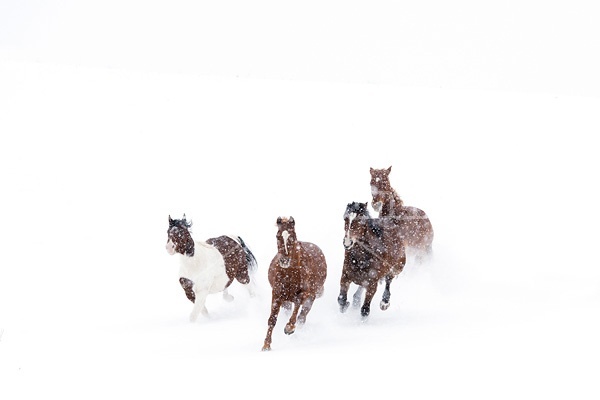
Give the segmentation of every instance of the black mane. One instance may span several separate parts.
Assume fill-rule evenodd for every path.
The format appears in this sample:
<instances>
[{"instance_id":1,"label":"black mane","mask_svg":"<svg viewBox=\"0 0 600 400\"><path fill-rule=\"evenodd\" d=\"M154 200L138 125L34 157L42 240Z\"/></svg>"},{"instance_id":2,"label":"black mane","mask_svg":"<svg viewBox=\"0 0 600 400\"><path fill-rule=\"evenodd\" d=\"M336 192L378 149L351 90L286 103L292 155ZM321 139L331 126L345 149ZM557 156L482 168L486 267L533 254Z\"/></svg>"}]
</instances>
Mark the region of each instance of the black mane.
<instances>
[{"instance_id":1,"label":"black mane","mask_svg":"<svg viewBox=\"0 0 600 400\"><path fill-rule=\"evenodd\" d=\"M185 215L185 213L182 219L171 219L170 215L169 217L169 230L173 227L175 227L188 230L187 229L191 228L192 225L192 221L187 222Z\"/></svg>"},{"instance_id":2,"label":"black mane","mask_svg":"<svg viewBox=\"0 0 600 400\"><path fill-rule=\"evenodd\" d=\"M358 217L366 218L370 229L376 236L380 238L383 233L383 228L380 223L379 219L373 218L371 216L368 209L368 203L352 202L347 205L345 216L351 213L356 213Z\"/></svg>"}]
</instances>

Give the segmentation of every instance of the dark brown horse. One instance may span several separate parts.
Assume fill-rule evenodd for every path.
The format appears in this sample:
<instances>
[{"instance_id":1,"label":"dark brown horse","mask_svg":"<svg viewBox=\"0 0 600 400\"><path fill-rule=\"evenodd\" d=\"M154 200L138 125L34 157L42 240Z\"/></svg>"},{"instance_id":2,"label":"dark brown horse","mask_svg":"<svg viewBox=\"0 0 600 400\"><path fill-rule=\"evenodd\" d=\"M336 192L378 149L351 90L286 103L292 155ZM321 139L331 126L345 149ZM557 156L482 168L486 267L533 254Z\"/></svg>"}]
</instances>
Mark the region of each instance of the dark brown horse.
<instances>
[{"instance_id":1,"label":"dark brown horse","mask_svg":"<svg viewBox=\"0 0 600 400\"><path fill-rule=\"evenodd\" d=\"M392 187L389 180L389 175L391 171L391 166L386 169L378 169L370 168L371 180L371 190L373 203L373 207L379 214L380 218L390 219L399 225L401 237L409 253L415 255L417 260L420 261L432 252L432 244L434 236L433 228L430 220L425 212L418 208L410 206L405 206L401 198Z\"/></svg>"},{"instance_id":2,"label":"dark brown horse","mask_svg":"<svg viewBox=\"0 0 600 400\"><path fill-rule=\"evenodd\" d=\"M249 273L255 270L257 265L255 257L240 237L221 236L209 239L204 242L193 240L190 231L192 223L187 221L184 214L183 219L173 219L169 216L168 240L165 247L170 255L178 254L181 261L179 275L179 281L187 297L195 305L190 315L190 321L195 321L200 313L208 315L205 303L208 294L223 292L223 297L229 301L234 298L226 291L234 279L247 286L250 294L254 294L253 283Z\"/></svg>"},{"instance_id":3,"label":"dark brown horse","mask_svg":"<svg viewBox=\"0 0 600 400\"><path fill-rule=\"evenodd\" d=\"M403 270L406 260L404 245L399 235L399 227L392 221L370 217L367 207L367 203L348 203L344 216L345 234L343 242L345 250L344 262L340 282L340 292L338 299L341 312L345 312L349 304L347 300L347 293L351 283L360 286L354 296L355 305L359 300L362 292L366 288L365 298L361 309L363 319L369 315L371 302L377 290L380 281L385 280L385 288L380 305L381 310L386 310L390 303L390 286L393 279Z\"/></svg>"},{"instance_id":4,"label":"dark brown horse","mask_svg":"<svg viewBox=\"0 0 600 400\"><path fill-rule=\"evenodd\" d=\"M289 335L295 332L296 323L301 324L305 323L307 315L311 309L314 300L322 295L327 274L327 267L324 255L320 248L313 243L298 241L295 230L295 222L293 218L286 218L278 217L277 222L277 253L271 262L268 273L268 279L272 289L271 313L268 319L268 329L262 350L266 351L271 349L272 332L276 324L279 312L282 306L289 308L293 305L291 317L285 327L284 332Z\"/></svg>"}]
</instances>

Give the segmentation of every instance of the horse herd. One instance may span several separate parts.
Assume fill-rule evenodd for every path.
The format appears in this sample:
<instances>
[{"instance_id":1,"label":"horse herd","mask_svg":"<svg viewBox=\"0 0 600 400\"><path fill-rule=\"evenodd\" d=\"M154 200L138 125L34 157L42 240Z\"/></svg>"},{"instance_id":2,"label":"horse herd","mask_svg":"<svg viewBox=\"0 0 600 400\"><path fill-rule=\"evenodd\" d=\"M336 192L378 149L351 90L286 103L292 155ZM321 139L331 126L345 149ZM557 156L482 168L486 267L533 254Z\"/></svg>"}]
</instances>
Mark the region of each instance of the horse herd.
<instances>
[{"instance_id":1,"label":"horse herd","mask_svg":"<svg viewBox=\"0 0 600 400\"><path fill-rule=\"evenodd\" d=\"M407 251L413 253L418 261L432 252L433 230L431 222L424 211L414 207L406 206L391 185L389 179L391 167L384 169L370 168L371 180L372 207L379 214L376 219L369 214L367 203L354 202L347 205L344 215L344 257L338 301L341 312L345 312L350 304L347 298L350 283L359 286L353 296L353 305L360 308L361 317L366 318L370 312L370 305L380 283L386 283L380 304L382 311L390 306L390 286L393 279L401 273L406 263ZM241 237L222 236L202 241L193 240L189 230L191 223L184 219L173 219L169 216L168 238L166 248L169 254L179 254L181 259L179 281L188 299L194 304L190 317L190 321L195 321L200 313L208 315L205 304L208 294L222 292L225 299L230 301L234 298L226 291L234 280L248 287L250 294L254 295L254 282L250 276L257 266L256 259ZM291 310L291 315L284 329L285 334L293 334L297 324L303 324L316 298L322 295L327 274L327 264L324 254L318 246L312 243L297 240L294 217L277 217L277 253L271 261L268 272L268 280L272 289L271 310L268 320L268 327L262 350L271 350L272 335L281 307Z\"/></svg>"}]
</instances>

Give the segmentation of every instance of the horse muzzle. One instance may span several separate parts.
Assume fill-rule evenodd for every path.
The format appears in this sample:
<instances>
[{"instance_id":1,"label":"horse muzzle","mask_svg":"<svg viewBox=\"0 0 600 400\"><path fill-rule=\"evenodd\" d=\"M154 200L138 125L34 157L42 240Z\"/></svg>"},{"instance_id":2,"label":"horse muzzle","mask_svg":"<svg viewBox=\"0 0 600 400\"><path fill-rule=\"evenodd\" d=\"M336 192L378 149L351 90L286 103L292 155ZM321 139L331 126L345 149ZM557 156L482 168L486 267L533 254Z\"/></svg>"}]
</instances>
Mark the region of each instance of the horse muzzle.
<instances>
[{"instance_id":1,"label":"horse muzzle","mask_svg":"<svg viewBox=\"0 0 600 400\"><path fill-rule=\"evenodd\" d=\"M175 253L175 247L174 243L170 240L169 240L166 245L166 249L167 251L170 255L174 255Z\"/></svg>"},{"instance_id":2,"label":"horse muzzle","mask_svg":"<svg viewBox=\"0 0 600 400\"><path fill-rule=\"evenodd\" d=\"M282 268L288 268L290 265L291 258L287 256L282 256L279 261L279 266Z\"/></svg>"},{"instance_id":3,"label":"horse muzzle","mask_svg":"<svg viewBox=\"0 0 600 400\"><path fill-rule=\"evenodd\" d=\"M345 237L343 241L343 244L345 249L349 249L353 246L354 242L353 240L347 237Z\"/></svg>"}]
</instances>

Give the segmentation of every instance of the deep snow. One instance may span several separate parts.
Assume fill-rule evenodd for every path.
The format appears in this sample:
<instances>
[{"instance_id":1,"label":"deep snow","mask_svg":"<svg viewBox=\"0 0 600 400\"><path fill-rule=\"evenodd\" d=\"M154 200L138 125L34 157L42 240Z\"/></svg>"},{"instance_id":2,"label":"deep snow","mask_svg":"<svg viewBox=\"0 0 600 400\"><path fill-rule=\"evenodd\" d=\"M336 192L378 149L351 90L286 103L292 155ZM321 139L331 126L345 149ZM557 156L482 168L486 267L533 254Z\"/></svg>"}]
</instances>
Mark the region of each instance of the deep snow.
<instances>
[{"instance_id":1,"label":"deep snow","mask_svg":"<svg viewBox=\"0 0 600 400\"><path fill-rule=\"evenodd\" d=\"M424 83L425 71L412 84L396 79L354 79L373 76L373 66L365 61L359 74L341 70L338 80L328 78L336 69L335 54L323 61L323 76L293 76L287 63L239 75L212 59L213 71L169 70L177 50L156 70L125 62L131 58L113 53L102 62L65 59L50 45L47 54L16 45L22 54L3 44L0 66L0 168L3 220L0 236L0 398L56 397L67 398L218 396L304 397L323 394L342 397L471 398L598 398L600 271L595 251L598 225L597 150L593 141L600 129L598 92L588 97L569 78L541 89L517 86L471 85L459 79L441 88ZM391 181L406 203L426 210L436 230L433 261L420 267L410 263L392 286L391 306L385 313L374 306L366 323L355 309L340 315L336 300L343 253L343 212L348 201L370 201L369 167L391 167ZM199 240L224 233L241 235L258 259L258 296L251 299L240 285L232 285L233 303L224 302L218 294L208 298L209 318L189 323L190 304L177 282L178 260L165 252L167 217L185 214L194 221L193 234ZM271 353L260 352L266 331L270 297L266 271L275 251L275 219L282 214L295 217L298 238L319 244L328 260L329 272L324 296L316 301L305 326L289 337L283 334L286 314L281 314L274 332ZM364 36L364 46L380 57L388 53L370 48L373 38L388 37L378 30ZM120 27L102 43L134 40ZM456 56L484 76L485 55L474 63ZM442 63L437 79L452 76L452 65ZM577 82L598 83L583 69ZM135 62L150 66L148 49ZM123 65L103 65L106 60L125 60ZM65 54L75 55L68 43L61 48ZM338 53L352 45L341 39ZM325 43L316 53L327 55ZM350 29L348 20L336 26Z\"/></svg>"}]
</instances>

